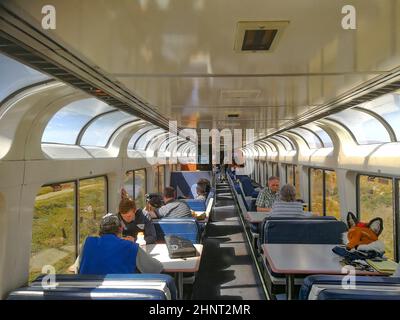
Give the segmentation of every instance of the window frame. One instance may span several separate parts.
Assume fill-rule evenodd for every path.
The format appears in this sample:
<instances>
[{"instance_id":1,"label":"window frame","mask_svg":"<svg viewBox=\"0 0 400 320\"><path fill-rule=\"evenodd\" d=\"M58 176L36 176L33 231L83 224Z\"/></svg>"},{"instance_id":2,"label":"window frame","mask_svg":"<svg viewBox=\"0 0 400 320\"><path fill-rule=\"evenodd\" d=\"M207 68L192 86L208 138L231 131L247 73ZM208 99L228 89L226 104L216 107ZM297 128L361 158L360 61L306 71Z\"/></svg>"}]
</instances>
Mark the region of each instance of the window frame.
<instances>
[{"instance_id":1,"label":"window frame","mask_svg":"<svg viewBox=\"0 0 400 320\"><path fill-rule=\"evenodd\" d=\"M139 171L144 170L145 184L144 182L145 187L144 194L147 194L148 190L148 183L147 168L141 168L139 169L130 170L128 171L133 171L133 198L135 201L136 203L136 190L135 185L136 175L136 171Z\"/></svg>"},{"instance_id":2,"label":"window frame","mask_svg":"<svg viewBox=\"0 0 400 320\"><path fill-rule=\"evenodd\" d=\"M79 191L80 185L80 180L85 180L99 178L104 178L105 184L105 192L104 196L105 206L105 211L108 212L109 210L109 182L108 175L102 175L88 176L80 177L76 179L68 180L64 180L46 183L40 186L40 188L46 187L50 187L56 184L68 184L73 183L74 187L74 212L73 216L74 220L74 225L72 226L73 230L74 238L74 246L75 252L74 250L75 260L79 256L80 252L80 240L79 242L80 236L80 225L79 221L80 217L79 213L80 211L80 200L79 202L80 195Z\"/></svg>"},{"instance_id":3,"label":"window frame","mask_svg":"<svg viewBox=\"0 0 400 320\"><path fill-rule=\"evenodd\" d=\"M79 195L80 182L81 180L85 180L99 178L104 178L105 186L105 195L104 193L105 209L106 213L109 212L109 195L108 188L109 184L108 177L107 175L97 175L95 176L85 177L77 179L77 184L76 201L77 205L75 209L76 209L76 213L75 215L77 220L76 223L76 230L77 250L77 254L76 259L79 254L80 254L79 250L80 228L80 214L79 216L80 210L80 200L79 202L80 194Z\"/></svg>"},{"instance_id":4,"label":"window frame","mask_svg":"<svg viewBox=\"0 0 400 320\"><path fill-rule=\"evenodd\" d=\"M322 216L326 216L326 171L334 172L337 176L337 173L335 169L318 167L308 167L308 196L309 194L308 205L309 209L312 213L313 208L312 207L312 200L311 179L311 170L322 170L322 180L323 178L322 185L322 189L323 187L322 194Z\"/></svg>"}]
</instances>

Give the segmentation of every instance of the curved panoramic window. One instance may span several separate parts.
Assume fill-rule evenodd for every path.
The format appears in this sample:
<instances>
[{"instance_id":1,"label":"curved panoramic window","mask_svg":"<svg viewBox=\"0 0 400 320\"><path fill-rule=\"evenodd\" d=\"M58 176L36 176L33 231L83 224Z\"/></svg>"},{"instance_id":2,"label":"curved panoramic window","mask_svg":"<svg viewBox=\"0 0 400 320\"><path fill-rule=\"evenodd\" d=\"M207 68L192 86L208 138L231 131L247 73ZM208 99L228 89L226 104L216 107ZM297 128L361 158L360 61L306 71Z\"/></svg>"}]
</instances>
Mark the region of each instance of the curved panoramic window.
<instances>
[{"instance_id":1,"label":"curved panoramic window","mask_svg":"<svg viewBox=\"0 0 400 320\"><path fill-rule=\"evenodd\" d=\"M316 134L323 143L324 147L333 147L333 143L330 137L327 132L318 126L312 123L308 124L303 127L310 130L315 134Z\"/></svg>"},{"instance_id":2,"label":"curved panoramic window","mask_svg":"<svg viewBox=\"0 0 400 320\"><path fill-rule=\"evenodd\" d=\"M270 139L277 141L283 146L285 150L290 151L294 149L291 143L286 139L280 136L275 136L270 138Z\"/></svg>"},{"instance_id":3,"label":"curved panoramic window","mask_svg":"<svg viewBox=\"0 0 400 320\"><path fill-rule=\"evenodd\" d=\"M370 110L374 112L380 116L390 125L394 132L396 136L396 140L400 142L400 93L396 93L392 94L388 94L373 100L359 106L363 108Z\"/></svg>"},{"instance_id":4,"label":"curved panoramic window","mask_svg":"<svg viewBox=\"0 0 400 320\"><path fill-rule=\"evenodd\" d=\"M388 132L384 126L375 118L369 114L359 111L351 109L348 109L332 115L326 119L332 119L337 121L342 124L351 131L358 144L369 144L391 142L390 136Z\"/></svg>"},{"instance_id":5,"label":"curved panoramic window","mask_svg":"<svg viewBox=\"0 0 400 320\"><path fill-rule=\"evenodd\" d=\"M121 126L138 118L127 113L120 111L106 114L101 116L92 123L89 126L84 133L81 141L81 145L94 146L105 147L107 144L109 139L114 132Z\"/></svg>"},{"instance_id":6,"label":"curved panoramic window","mask_svg":"<svg viewBox=\"0 0 400 320\"><path fill-rule=\"evenodd\" d=\"M270 148L272 152L276 152L277 150L275 145L274 144L267 141L261 141L261 145L262 144L265 146Z\"/></svg>"},{"instance_id":7,"label":"curved panoramic window","mask_svg":"<svg viewBox=\"0 0 400 320\"><path fill-rule=\"evenodd\" d=\"M157 137L162 134L165 133L165 130L160 128L158 129L153 129L145 133L139 138L138 139L135 144L135 149L138 150L145 150L149 144L150 143Z\"/></svg>"},{"instance_id":8,"label":"curved panoramic window","mask_svg":"<svg viewBox=\"0 0 400 320\"><path fill-rule=\"evenodd\" d=\"M134 133L130 140L128 144L128 149L137 149L136 144L140 138L146 134L148 132L152 130L157 129L157 126L152 125L148 125L140 129Z\"/></svg>"},{"instance_id":9,"label":"curved panoramic window","mask_svg":"<svg viewBox=\"0 0 400 320\"><path fill-rule=\"evenodd\" d=\"M13 93L18 90L35 83L50 79L50 77L31 68L23 64L4 55L0 54L0 71L1 69L0 78L0 102Z\"/></svg>"},{"instance_id":10,"label":"curved panoramic window","mask_svg":"<svg viewBox=\"0 0 400 320\"><path fill-rule=\"evenodd\" d=\"M309 148L311 149L315 149L322 148L323 146L319 138L317 135L310 131L306 129L300 127L291 130L288 132L293 132L295 133L306 141Z\"/></svg>"},{"instance_id":11,"label":"curved panoramic window","mask_svg":"<svg viewBox=\"0 0 400 320\"><path fill-rule=\"evenodd\" d=\"M42 143L52 143L75 144L78 136L82 128L92 119L98 115L109 111L116 110L103 102L94 98L87 99L76 101L69 104L58 111L48 123L42 137Z\"/></svg>"}]
</instances>

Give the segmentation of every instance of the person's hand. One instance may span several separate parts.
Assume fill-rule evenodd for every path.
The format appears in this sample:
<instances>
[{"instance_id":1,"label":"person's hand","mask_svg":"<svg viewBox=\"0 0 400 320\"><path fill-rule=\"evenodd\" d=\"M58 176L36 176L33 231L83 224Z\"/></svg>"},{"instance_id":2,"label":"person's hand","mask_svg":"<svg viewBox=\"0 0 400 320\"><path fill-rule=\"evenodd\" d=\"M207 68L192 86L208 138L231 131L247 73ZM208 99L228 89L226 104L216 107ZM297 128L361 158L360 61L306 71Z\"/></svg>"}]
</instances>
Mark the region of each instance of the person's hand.
<instances>
[{"instance_id":1,"label":"person's hand","mask_svg":"<svg viewBox=\"0 0 400 320\"><path fill-rule=\"evenodd\" d=\"M125 236L127 237L122 237L122 239L133 242L135 242L135 238L131 236Z\"/></svg>"}]
</instances>

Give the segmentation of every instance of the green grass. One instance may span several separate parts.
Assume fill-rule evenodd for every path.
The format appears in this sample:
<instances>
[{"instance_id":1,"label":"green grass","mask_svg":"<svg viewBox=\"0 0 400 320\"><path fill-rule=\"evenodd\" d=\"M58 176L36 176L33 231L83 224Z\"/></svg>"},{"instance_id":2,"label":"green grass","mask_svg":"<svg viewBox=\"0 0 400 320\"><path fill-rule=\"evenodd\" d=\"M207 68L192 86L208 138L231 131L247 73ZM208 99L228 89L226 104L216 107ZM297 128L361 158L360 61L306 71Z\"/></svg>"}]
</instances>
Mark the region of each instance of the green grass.
<instances>
[{"instance_id":1,"label":"green grass","mask_svg":"<svg viewBox=\"0 0 400 320\"><path fill-rule=\"evenodd\" d=\"M31 257L46 249L53 248L63 251L62 246L75 246L75 192L71 185L64 184L62 191L54 192L52 187L44 187L39 191L37 199L35 203L32 234L32 242ZM80 184L80 210L79 214L80 234L80 244L89 235L97 235L99 230L99 222L101 218L105 213L105 185L103 178L96 178L94 179L83 180ZM66 273L68 268L75 261L76 253L72 252L65 257L56 262L54 266L57 273ZM41 270L30 270L30 281L41 274Z\"/></svg>"}]
</instances>

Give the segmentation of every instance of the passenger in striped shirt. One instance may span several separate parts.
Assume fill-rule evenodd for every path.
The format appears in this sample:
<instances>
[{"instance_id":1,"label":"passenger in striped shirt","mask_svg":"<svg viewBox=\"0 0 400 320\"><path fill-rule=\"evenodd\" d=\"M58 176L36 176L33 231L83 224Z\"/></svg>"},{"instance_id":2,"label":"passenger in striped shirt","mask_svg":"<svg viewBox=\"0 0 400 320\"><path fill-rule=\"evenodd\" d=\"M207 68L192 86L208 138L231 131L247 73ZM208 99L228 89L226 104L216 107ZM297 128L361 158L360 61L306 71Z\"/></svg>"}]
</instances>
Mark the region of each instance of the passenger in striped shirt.
<instances>
[{"instance_id":1,"label":"passenger in striped shirt","mask_svg":"<svg viewBox=\"0 0 400 320\"><path fill-rule=\"evenodd\" d=\"M184 202L176 199L176 195L174 187L165 187L163 195L164 205L158 209L155 209L155 213L158 219L165 218L192 218L191 208Z\"/></svg>"},{"instance_id":2,"label":"passenger in striped shirt","mask_svg":"<svg viewBox=\"0 0 400 320\"><path fill-rule=\"evenodd\" d=\"M271 212L268 216L287 216L294 217L292 216L301 217L311 217L312 213L303 211L303 203L296 201L296 191L295 187L289 184L285 184L281 189L279 193L280 199L273 204Z\"/></svg>"}]
</instances>

